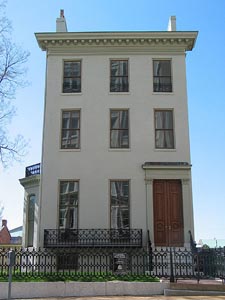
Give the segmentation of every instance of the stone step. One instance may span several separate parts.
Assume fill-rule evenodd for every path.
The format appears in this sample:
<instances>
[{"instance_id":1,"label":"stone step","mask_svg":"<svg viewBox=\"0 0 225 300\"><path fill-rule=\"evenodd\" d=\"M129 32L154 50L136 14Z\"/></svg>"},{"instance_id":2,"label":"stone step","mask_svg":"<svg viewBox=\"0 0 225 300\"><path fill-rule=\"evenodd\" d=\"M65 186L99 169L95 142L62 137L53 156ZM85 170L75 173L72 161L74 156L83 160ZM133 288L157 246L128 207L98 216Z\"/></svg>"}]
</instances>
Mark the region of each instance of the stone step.
<instances>
[{"instance_id":1,"label":"stone step","mask_svg":"<svg viewBox=\"0 0 225 300\"><path fill-rule=\"evenodd\" d=\"M225 284L219 283L218 284L214 283L209 283L203 284L199 283L170 283L170 289L175 290L185 290L202 291L209 291L224 292L225 294Z\"/></svg>"},{"instance_id":2,"label":"stone step","mask_svg":"<svg viewBox=\"0 0 225 300\"><path fill-rule=\"evenodd\" d=\"M225 296L225 292L219 291L199 290L190 290L180 289L182 290L176 289L164 289L164 296Z\"/></svg>"}]
</instances>

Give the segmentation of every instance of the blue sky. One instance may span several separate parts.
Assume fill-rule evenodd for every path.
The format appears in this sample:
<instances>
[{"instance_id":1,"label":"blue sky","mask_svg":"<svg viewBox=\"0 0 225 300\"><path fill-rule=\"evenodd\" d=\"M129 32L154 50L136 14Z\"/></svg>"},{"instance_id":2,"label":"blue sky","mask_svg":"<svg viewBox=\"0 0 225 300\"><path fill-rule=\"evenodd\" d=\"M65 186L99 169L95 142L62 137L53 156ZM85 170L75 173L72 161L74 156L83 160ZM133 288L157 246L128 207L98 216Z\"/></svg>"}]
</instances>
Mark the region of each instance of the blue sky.
<instances>
[{"instance_id":1,"label":"blue sky","mask_svg":"<svg viewBox=\"0 0 225 300\"><path fill-rule=\"evenodd\" d=\"M10 126L10 135L22 134L29 142L28 154L21 163L16 163L6 170L0 169L0 200L5 207L3 217L7 219L10 230L11 229L22 224L23 205L23 189L20 185L18 179L24 177L25 167L41 161L41 149L44 95L45 69L45 53L40 50L34 36L34 32L50 32L55 31L55 22L59 14L60 9L64 9L69 31L130 31L134 30L155 31L162 31L167 30L168 20L171 15L175 15L177 19L177 30L184 31L200 31L194 51L187 53L187 78L191 152L195 227L195 234L196 240L203 238L225 238L225 115L225 61L224 57L225 49L225 0L210 1L200 0L170 0L141 0L137 1L131 0L43 0L8 0L6 11L7 17L12 21L13 29L13 40L30 52L27 75L30 84L25 88L18 90L13 104L17 107L17 114Z\"/></svg>"}]
</instances>

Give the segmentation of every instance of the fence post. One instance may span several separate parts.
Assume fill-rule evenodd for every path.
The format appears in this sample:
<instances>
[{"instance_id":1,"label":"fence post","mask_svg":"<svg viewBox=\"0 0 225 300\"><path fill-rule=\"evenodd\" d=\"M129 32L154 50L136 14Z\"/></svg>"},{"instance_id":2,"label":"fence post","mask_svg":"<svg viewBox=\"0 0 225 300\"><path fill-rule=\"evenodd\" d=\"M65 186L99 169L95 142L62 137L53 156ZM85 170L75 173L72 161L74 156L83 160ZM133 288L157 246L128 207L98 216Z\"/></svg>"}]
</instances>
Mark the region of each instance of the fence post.
<instances>
[{"instance_id":1,"label":"fence post","mask_svg":"<svg viewBox=\"0 0 225 300\"><path fill-rule=\"evenodd\" d=\"M173 262L173 258L172 247L170 247L170 282L174 282L175 281L174 277Z\"/></svg>"}]
</instances>

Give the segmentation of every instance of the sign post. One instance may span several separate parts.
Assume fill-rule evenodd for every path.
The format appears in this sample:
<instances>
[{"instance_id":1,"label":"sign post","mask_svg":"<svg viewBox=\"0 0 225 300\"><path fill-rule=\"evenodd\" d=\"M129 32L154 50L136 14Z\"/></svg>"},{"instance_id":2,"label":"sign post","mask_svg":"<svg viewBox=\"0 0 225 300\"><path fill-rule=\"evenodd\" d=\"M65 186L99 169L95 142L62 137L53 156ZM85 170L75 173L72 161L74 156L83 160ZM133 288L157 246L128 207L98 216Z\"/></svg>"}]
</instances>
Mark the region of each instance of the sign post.
<instances>
[{"instance_id":1,"label":"sign post","mask_svg":"<svg viewBox=\"0 0 225 300\"><path fill-rule=\"evenodd\" d=\"M8 284L9 282L8 287L8 299L11 299L11 291L12 275L12 269L15 264L15 252L14 250L10 250L8 253L8 261L9 271Z\"/></svg>"}]
</instances>

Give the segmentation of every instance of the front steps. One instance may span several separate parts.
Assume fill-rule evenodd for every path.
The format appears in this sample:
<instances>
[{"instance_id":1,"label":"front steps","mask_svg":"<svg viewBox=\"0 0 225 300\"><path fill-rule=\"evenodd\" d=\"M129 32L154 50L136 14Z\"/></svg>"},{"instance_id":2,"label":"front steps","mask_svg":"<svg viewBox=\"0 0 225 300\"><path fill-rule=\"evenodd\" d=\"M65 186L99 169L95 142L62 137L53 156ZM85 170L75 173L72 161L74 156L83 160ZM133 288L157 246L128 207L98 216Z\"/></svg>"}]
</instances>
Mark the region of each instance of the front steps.
<instances>
[{"instance_id":1,"label":"front steps","mask_svg":"<svg viewBox=\"0 0 225 300\"><path fill-rule=\"evenodd\" d=\"M169 289L165 289L164 291L164 295L167 296L225 296L225 284L219 283L218 284L214 283L171 283Z\"/></svg>"}]
</instances>

